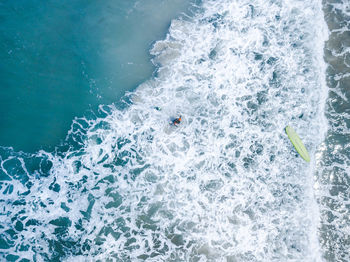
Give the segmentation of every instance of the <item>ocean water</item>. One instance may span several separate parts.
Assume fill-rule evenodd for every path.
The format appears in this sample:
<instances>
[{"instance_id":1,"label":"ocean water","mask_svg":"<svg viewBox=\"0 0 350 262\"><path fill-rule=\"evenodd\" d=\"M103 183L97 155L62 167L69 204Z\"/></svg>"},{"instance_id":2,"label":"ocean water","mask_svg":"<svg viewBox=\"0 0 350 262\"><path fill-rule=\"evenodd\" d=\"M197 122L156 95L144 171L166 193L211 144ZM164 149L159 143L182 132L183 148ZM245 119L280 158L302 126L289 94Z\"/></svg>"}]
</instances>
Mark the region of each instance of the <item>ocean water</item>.
<instances>
[{"instance_id":1,"label":"ocean water","mask_svg":"<svg viewBox=\"0 0 350 262\"><path fill-rule=\"evenodd\" d=\"M0 235L0 258L12 261L265 261L349 261L349 179L347 174L349 162L348 76L348 31L349 4L316 1L260 0L202 0L189 16L185 15L172 20L166 37L153 43L150 53L158 71L115 104L100 106L96 113L74 118L65 142L52 152L41 150L36 153L17 152L10 148L1 147L0 188L1 192ZM286 125L292 125L302 138L311 155L310 164L302 160L293 148L284 131ZM177 128L168 123L179 114L184 120Z\"/></svg>"},{"instance_id":2,"label":"ocean water","mask_svg":"<svg viewBox=\"0 0 350 262\"><path fill-rule=\"evenodd\" d=\"M0 3L0 94L0 146L12 146L17 151L33 152L43 149L52 151L54 147L63 141L67 134L73 119L96 111L99 105L117 103L125 92L131 90L151 76L154 69L150 59L149 49L154 41L163 38L172 19L189 8L191 2L183 0L116 1L107 0L102 4L97 1L66 1L49 0L44 3L36 0L23 1L19 0L5 0Z\"/></svg>"},{"instance_id":3,"label":"ocean water","mask_svg":"<svg viewBox=\"0 0 350 262\"><path fill-rule=\"evenodd\" d=\"M320 206L320 215L321 219L320 232L320 240L324 250L326 261L339 261L343 262L350 261L350 167L350 87L350 1L324 1L324 7L325 19L328 25L330 32L329 40L325 44L325 60L328 64L327 69L327 84L329 88L329 94L327 99L325 115L327 116L328 128L325 141L321 144L319 152L317 154L317 166L315 190Z\"/></svg>"}]
</instances>

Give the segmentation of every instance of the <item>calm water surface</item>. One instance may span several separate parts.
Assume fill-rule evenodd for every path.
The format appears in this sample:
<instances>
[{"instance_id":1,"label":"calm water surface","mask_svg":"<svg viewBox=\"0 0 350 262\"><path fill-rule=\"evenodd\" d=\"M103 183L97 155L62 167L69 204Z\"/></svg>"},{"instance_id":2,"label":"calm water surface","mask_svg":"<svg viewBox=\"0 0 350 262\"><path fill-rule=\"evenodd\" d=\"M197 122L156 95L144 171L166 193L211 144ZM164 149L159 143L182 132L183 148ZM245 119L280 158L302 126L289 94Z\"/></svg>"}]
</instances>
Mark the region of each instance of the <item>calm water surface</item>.
<instances>
[{"instance_id":1,"label":"calm water surface","mask_svg":"<svg viewBox=\"0 0 350 262\"><path fill-rule=\"evenodd\" d=\"M65 137L74 117L83 115L90 110L95 110L99 104L110 104L118 101L125 91L134 89L140 83L151 76L154 68L150 60L149 49L154 41L165 36L166 31L170 24L170 20L189 8L189 2L182 0L121 1L109 0L101 2L95 1L61 1L51 0L42 2L34 0L27 1L13 0L0 3L0 128L0 146L12 146L16 150L22 150L32 152L41 148L51 149Z\"/></svg>"}]
</instances>

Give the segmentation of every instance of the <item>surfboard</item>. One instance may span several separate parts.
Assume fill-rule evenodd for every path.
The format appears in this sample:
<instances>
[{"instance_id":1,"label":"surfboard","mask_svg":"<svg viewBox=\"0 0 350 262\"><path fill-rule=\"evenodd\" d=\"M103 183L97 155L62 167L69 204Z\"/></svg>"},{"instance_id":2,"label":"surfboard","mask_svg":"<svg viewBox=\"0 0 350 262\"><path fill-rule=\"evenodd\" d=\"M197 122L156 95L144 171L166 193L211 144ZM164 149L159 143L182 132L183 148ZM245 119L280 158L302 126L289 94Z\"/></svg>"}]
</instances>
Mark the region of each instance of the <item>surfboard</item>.
<instances>
[{"instance_id":1,"label":"surfboard","mask_svg":"<svg viewBox=\"0 0 350 262\"><path fill-rule=\"evenodd\" d=\"M296 150L299 154L306 162L310 162L310 158L309 154L302 141L298 135L292 127L288 126L285 128L286 134L287 132L288 137L292 143Z\"/></svg>"}]
</instances>

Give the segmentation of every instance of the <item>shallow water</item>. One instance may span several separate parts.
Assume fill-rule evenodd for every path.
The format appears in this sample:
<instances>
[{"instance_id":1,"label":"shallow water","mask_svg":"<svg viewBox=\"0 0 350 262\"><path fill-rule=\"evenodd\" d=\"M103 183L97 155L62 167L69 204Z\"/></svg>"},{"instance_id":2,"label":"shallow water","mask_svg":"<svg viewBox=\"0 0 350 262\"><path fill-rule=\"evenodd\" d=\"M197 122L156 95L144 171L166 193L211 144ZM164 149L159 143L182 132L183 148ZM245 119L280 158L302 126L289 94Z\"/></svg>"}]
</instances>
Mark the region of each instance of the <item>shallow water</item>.
<instances>
[{"instance_id":1,"label":"shallow water","mask_svg":"<svg viewBox=\"0 0 350 262\"><path fill-rule=\"evenodd\" d=\"M327 169L347 168L346 150L338 153L337 163L329 153L334 143L329 134L337 130L348 132L346 128L333 130L333 120L346 114L347 106L333 114L332 101L330 79L343 79L338 74L334 77L324 61L324 42L328 37L328 31L320 1L280 1L258 0L250 1L208 0L203 2L194 15L173 20L165 39L155 42L150 52L158 69L154 76L124 97L124 103L101 107L95 113L74 120L65 143L52 153L41 151L36 154L17 153L7 147L0 150L1 161L0 182L2 198L0 247L2 257L9 259L83 261L89 259L104 261L111 258L121 261L339 261L347 261L347 242L342 240L347 233L345 195L339 189L347 190L345 180L340 188ZM286 125L292 125L303 140L311 155L311 164L304 162L293 148L284 131ZM176 128L169 124L171 118L182 114L183 123ZM330 212L335 218L334 223L325 220ZM333 49L331 36L326 48ZM326 14L330 13L326 3L323 7ZM326 54L327 63L331 63L331 56ZM347 144L343 140L336 148ZM348 95L338 92L342 98ZM338 190L332 191L334 184Z\"/></svg>"},{"instance_id":2,"label":"shallow water","mask_svg":"<svg viewBox=\"0 0 350 262\"><path fill-rule=\"evenodd\" d=\"M350 97L350 22L350 6L348 1L324 1L324 8L325 16L330 32L330 36L325 46L325 59L328 64L327 73L327 84L330 88L326 107L326 114L328 122L328 130L325 142L322 145L317 155L318 160L316 176L316 183L315 187L321 213L320 239L324 250L326 261L350 261L350 230L349 226L350 204L350 179L349 175L350 171L350 105L349 101Z\"/></svg>"},{"instance_id":3,"label":"shallow water","mask_svg":"<svg viewBox=\"0 0 350 262\"><path fill-rule=\"evenodd\" d=\"M18 151L34 152L42 148L50 150L64 139L74 117L86 115L91 110L95 112L99 104L110 104L119 100L124 94L151 76L154 69L148 51L153 41L164 37L171 20L189 7L189 2L183 0L121 1L106 1L102 3L95 1L61 1L51 0L44 3L34 0L26 1L13 0L0 3L0 55L1 59L0 72L0 120L0 146L11 146Z\"/></svg>"}]
</instances>

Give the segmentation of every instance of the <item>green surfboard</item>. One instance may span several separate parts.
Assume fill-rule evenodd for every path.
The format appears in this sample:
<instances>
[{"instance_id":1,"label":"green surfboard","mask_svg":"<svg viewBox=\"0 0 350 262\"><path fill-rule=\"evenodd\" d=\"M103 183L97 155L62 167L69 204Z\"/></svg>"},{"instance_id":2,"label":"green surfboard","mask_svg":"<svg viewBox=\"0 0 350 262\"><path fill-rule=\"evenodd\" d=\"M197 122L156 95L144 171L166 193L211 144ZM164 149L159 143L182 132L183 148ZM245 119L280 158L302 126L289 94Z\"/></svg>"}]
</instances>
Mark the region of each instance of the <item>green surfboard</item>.
<instances>
[{"instance_id":1,"label":"green surfboard","mask_svg":"<svg viewBox=\"0 0 350 262\"><path fill-rule=\"evenodd\" d=\"M288 125L285 129L286 133L287 133L288 137L292 143L296 150L300 155L306 162L310 162L310 157L308 152L300 138L293 128L289 126Z\"/></svg>"}]
</instances>

